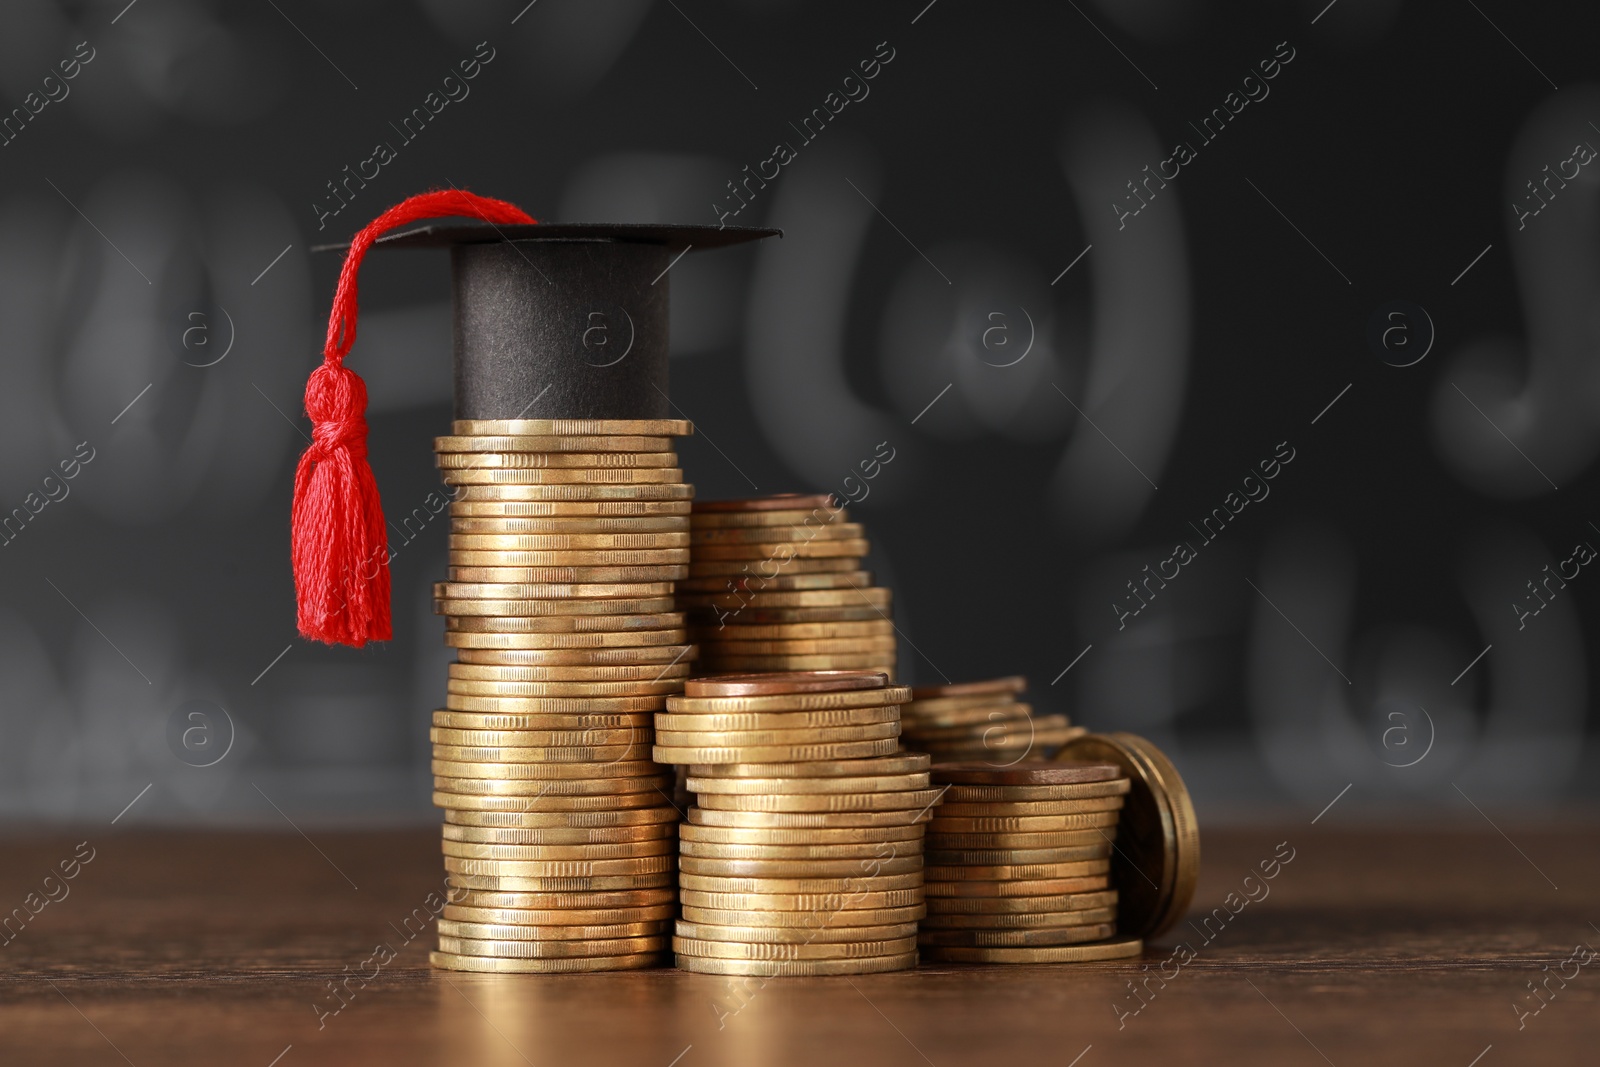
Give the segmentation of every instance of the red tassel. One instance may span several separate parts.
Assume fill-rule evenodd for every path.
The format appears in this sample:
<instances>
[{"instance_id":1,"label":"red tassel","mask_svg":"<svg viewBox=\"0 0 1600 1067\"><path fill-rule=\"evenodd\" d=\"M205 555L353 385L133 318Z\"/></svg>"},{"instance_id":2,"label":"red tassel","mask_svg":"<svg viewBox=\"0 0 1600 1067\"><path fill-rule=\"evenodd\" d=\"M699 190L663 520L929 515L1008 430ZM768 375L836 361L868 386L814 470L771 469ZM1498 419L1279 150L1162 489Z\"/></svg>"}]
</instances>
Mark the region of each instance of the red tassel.
<instances>
[{"instance_id":1,"label":"red tassel","mask_svg":"<svg viewBox=\"0 0 1600 1067\"><path fill-rule=\"evenodd\" d=\"M355 236L342 267L324 347L324 362L309 376L304 407L313 424L312 443L301 456L295 478L292 517L292 560L296 583L299 633L308 638L360 647L368 641L392 638L386 525L373 473L367 459L366 385L343 361L356 340L358 267L377 237L395 227L430 217L468 217L499 224L529 224L537 221L512 204L454 189L415 195L384 212Z\"/></svg>"}]
</instances>

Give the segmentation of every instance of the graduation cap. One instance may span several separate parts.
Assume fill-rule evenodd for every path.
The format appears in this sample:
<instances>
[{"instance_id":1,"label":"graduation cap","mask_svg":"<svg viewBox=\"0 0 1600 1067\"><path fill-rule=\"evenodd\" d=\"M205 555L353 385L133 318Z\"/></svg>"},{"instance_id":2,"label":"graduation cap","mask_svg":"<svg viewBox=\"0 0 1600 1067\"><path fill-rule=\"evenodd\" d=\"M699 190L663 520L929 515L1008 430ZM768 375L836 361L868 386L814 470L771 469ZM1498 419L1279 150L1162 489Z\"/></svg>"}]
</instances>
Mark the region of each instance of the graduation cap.
<instances>
[{"instance_id":1,"label":"graduation cap","mask_svg":"<svg viewBox=\"0 0 1600 1067\"><path fill-rule=\"evenodd\" d=\"M295 472L291 548L301 635L354 646L391 637L387 537L378 491L367 459L366 386L344 363L356 339L358 269L371 247L451 249L454 283L454 407L456 419L660 419L668 416L668 271L680 255L782 234L778 230L742 227L603 224L541 224L511 203L453 189L415 195L380 215L348 243L317 250L347 248L330 317L322 362L308 379L304 405L314 432ZM431 225L385 237L394 228L432 217L474 219L470 224Z\"/></svg>"}]
</instances>

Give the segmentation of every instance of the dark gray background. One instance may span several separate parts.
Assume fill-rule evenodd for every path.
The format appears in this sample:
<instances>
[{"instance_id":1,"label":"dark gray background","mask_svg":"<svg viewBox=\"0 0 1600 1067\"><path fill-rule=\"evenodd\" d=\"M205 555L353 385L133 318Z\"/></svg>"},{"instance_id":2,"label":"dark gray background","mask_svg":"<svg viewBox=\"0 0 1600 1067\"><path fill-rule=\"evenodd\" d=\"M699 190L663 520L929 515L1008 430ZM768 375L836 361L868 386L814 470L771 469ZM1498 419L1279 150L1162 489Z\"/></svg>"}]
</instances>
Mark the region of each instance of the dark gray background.
<instances>
[{"instance_id":1,"label":"dark gray background","mask_svg":"<svg viewBox=\"0 0 1600 1067\"><path fill-rule=\"evenodd\" d=\"M1588 660L1600 627L1583 570L1535 616L1527 584L1600 535L1591 503L1600 400L1594 305L1600 184L1587 166L1519 229L1516 199L1600 132L1592 6L1408 1L805 4L668 0L365 3L28 0L0 14L0 93L12 108L88 40L95 57L0 153L0 506L16 508L84 441L95 457L0 550L0 816L26 822L123 816L123 821L428 820L426 726L447 661L428 586L444 574L444 519L394 543L395 642L357 652L296 638L287 523L304 379L317 358L338 263L307 248L342 238L406 194L450 184L515 201L542 219L715 223L729 182L788 140L798 155L732 222L784 227L783 242L686 258L672 269L673 400L701 430L680 451L701 496L836 489L881 440L896 451L853 514L868 524L879 581L894 586L905 676L920 683L1027 673L1035 708L1158 739L1189 778L1206 820L1322 810L1389 819L1593 802L1596 720ZM430 438L447 427L450 380L447 256L397 251L368 260L356 368L371 386L372 459L391 519L410 513L437 485ZM1291 448L1295 457L1211 544L1191 530L1262 461ZM894 57L810 144L791 128L883 43ZM392 129L482 43L495 58L408 144ZM1193 128L1262 61L1292 48L1294 57L1210 144ZM1114 602L1187 537L1198 557L1121 630ZM397 157L319 229L325 187L383 140ZM1112 206L1181 139L1197 154L1135 217ZM1403 310L1387 351L1368 332L1396 300Z\"/></svg>"}]
</instances>

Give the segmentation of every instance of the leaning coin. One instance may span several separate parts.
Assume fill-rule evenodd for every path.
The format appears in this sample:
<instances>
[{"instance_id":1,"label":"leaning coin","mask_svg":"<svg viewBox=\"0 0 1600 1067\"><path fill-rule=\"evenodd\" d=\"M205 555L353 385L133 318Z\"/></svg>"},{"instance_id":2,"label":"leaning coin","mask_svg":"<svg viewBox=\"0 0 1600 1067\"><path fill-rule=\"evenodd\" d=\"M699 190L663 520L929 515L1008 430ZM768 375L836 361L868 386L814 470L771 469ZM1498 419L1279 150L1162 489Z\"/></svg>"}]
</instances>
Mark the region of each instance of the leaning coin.
<instances>
[{"instance_id":1,"label":"leaning coin","mask_svg":"<svg viewBox=\"0 0 1600 1067\"><path fill-rule=\"evenodd\" d=\"M440 951L429 951L429 961L432 966L448 970L499 973L568 973L644 969L662 965L664 957L659 953L653 952L607 957L586 957L563 959L514 959L480 956L468 956Z\"/></svg>"},{"instance_id":2,"label":"leaning coin","mask_svg":"<svg viewBox=\"0 0 1600 1067\"><path fill-rule=\"evenodd\" d=\"M924 955L931 960L977 963L1055 963L1097 961L1138 956L1143 950L1143 941L1138 938L1127 938L1079 945L1068 945L1022 948L930 946L924 950Z\"/></svg>"},{"instance_id":3,"label":"leaning coin","mask_svg":"<svg viewBox=\"0 0 1600 1067\"><path fill-rule=\"evenodd\" d=\"M892 956L831 960L753 960L698 957L681 953L676 956L676 969L695 973L725 975L766 976L770 977L793 976L849 975L897 971L914 967L919 959L916 951Z\"/></svg>"}]
</instances>

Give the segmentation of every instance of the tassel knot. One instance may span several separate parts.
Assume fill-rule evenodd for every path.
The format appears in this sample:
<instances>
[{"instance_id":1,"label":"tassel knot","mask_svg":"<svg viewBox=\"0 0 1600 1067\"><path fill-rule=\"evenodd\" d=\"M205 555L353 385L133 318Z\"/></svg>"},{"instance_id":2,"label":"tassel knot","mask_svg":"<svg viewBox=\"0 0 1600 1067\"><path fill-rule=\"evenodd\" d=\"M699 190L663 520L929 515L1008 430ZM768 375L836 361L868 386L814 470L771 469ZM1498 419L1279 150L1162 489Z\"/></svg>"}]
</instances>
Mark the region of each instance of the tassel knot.
<instances>
[{"instance_id":1,"label":"tassel knot","mask_svg":"<svg viewBox=\"0 0 1600 1067\"><path fill-rule=\"evenodd\" d=\"M342 450L353 458L365 458L367 454L367 438L368 426L365 418L367 391L363 379L341 363L326 363L315 370L308 381L305 399L305 410L313 424L312 445L306 454L319 462Z\"/></svg>"}]
</instances>

